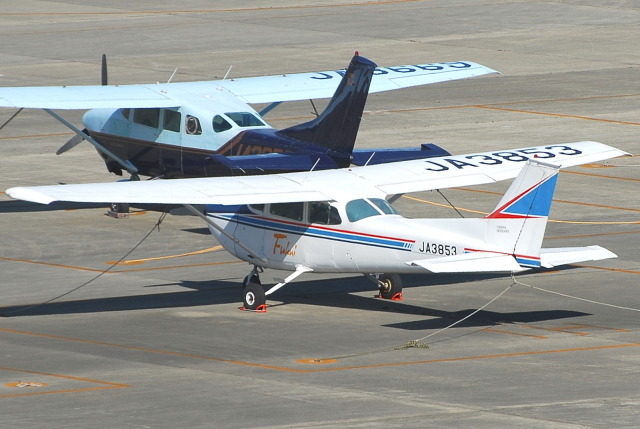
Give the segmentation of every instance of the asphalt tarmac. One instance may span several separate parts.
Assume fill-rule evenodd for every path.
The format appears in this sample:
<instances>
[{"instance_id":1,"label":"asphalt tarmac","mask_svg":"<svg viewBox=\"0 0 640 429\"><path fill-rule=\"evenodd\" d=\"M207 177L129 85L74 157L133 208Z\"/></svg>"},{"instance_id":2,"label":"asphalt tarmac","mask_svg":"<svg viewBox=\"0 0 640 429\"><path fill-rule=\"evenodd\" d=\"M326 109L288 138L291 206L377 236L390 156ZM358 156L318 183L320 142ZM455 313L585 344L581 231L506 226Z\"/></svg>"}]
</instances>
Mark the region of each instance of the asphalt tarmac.
<instances>
[{"instance_id":1,"label":"asphalt tarmac","mask_svg":"<svg viewBox=\"0 0 640 429\"><path fill-rule=\"evenodd\" d=\"M325 428L524 427L529 428L640 427L640 332L640 249L640 161L624 157L561 172L544 243L546 247L601 245L616 253L619 258L518 275L516 282L504 275L406 275L403 301L376 300L374 286L362 276L306 275L273 294L267 314L241 312L241 281L251 268L224 252L197 217L168 215L157 228L160 213L148 207L133 208L129 220L106 217L106 207L63 204L44 206L12 200L0 193L0 406L0 427L95 428ZM190 1L28 1L0 1L0 86L100 84L100 54L108 54L110 84L165 82L178 67L174 81L221 79L232 64L231 77L341 69L356 51L382 66L465 60L481 63L503 73L369 96L356 147L406 147L432 141L454 154L594 140L640 155L640 6L633 0L495 1L491 0L373 1ZM25 110L0 131L0 187L114 181L93 148L85 143L58 157L54 152L73 135L44 111ZM492 210L509 184L442 191L466 218ZM403 197L394 205L408 217L458 217L441 195L431 191ZM309 101L283 104L264 118L278 128L313 118ZM439 332L505 292L496 301L458 325ZM78 126L83 112L58 112ZM270 270L261 276L264 284L284 275ZM15 109L0 109L0 126L15 113ZM401 347L421 337L430 348Z\"/></svg>"}]
</instances>

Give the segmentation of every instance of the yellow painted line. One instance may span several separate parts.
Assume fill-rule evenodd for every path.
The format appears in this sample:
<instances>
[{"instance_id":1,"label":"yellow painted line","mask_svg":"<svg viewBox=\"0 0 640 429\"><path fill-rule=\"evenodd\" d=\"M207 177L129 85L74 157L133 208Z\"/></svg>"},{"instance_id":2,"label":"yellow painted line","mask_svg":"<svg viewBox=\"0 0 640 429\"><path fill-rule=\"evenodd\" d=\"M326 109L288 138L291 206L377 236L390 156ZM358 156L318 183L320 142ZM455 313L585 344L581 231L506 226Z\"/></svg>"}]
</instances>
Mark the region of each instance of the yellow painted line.
<instances>
[{"instance_id":1,"label":"yellow painted line","mask_svg":"<svg viewBox=\"0 0 640 429\"><path fill-rule=\"evenodd\" d=\"M110 270L106 273L122 273L146 271L162 270L171 269L188 268L206 266L213 266L238 263L241 263L245 261L236 260L238 261L213 262L207 263L177 265L160 267L133 269ZM52 267L78 270L102 273L104 270L83 267L58 264L23 259L0 257L0 260L41 265Z\"/></svg>"},{"instance_id":2,"label":"yellow painted line","mask_svg":"<svg viewBox=\"0 0 640 429\"><path fill-rule=\"evenodd\" d=\"M580 202L565 200L554 199L551 201L558 203L571 204L576 205L587 206L619 210L628 211L640 212L640 209L630 208L589 203ZM450 188L456 190L470 192L480 193L494 195L504 195L497 192L489 191L474 189L461 188L455 187L457 188ZM581 174L598 177L608 177L606 176L602 176L594 175L586 173L576 173ZM636 180L640 181L640 179L630 179L632 180Z\"/></svg>"},{"instance_id":3,"label":"yellow painted line","mask_svg":"<svg viewBox=\"0 0 640 429\"><path fill-rule=\"evenodd\" d=\"M627 231L625 232L615 232L603 233L587 234L577 235L565 236L549 237L545 237L545 240L563 239L570 238L583 238L601 236L614 235L635 234L640 233L640 231Z\"/></svg>"},{"instance_id":4,"label":"yellow painted line","mask_svg":"<svg viewBox=\"0 0 640 429\"><path fill-rule=\"evenodd\" d=\"M553 223L578 224L589 225L617 225L640 224L640 221L574 221L556 220L548 219L548 222ZM640 210L592 204L575 202L560 200L552 200L563 203L564 203L594 206L604 208L636 211L640 212ZM403 197L411 200L446 208L453 210L453 207L447 204L443 204L408 196L403 196ZM488 212L474 210L458 207L456 205L456 210L461 211L475 213L484 215L488 215ZM488 191L468 190L473 192L494 193ZM464 190L460 188L455 189Z\"/></svg>"},{"instance_id":5,"label":"yellow painted line","mask_svg":"<svg viewBox=\"0 0 640 429\"><path fill-rule=\"evenodd\" d=\"M630 274L640 274L640 271L615 268L610 268L594 266L589 265L577 264L570 264L570 265L582 268L588 268L601 270L613 272L618 272Z\"/></svg>"},{"instance_id":6,"label":"yellow painted line","mask_svg":"<svg viewBox=\"0 0 640 429\"><path fill-rule=\"evenodd\" d=\"M546 339L549 337L544 336L540 336L528 334L512 332L508 331L491 328L487 328L482 330L482 331L499 333L520 336L536 338L541 339Z\"/></svg>"},{"instance_id":7,"label":"yellow painted line","mask_svg":"<svg viewBox=\"0 0 640 429\"><path fill-rule=\"evenodd\" d=\"M628 178L597 174L580 172L570 171L563 171L563 173L579 175L601 178L620 180L627 181L640 182L640 179Z\"/></svg>"},{"instance_id":8,"label":"yellow painted line","mask_svg":"<svg viewBox=\"0 0 640 429\"><path fill-rule=\"evenodd\" d=\"M118 263L118 265L135 265L142 264L149 261L160 260L175 258L197 255L211 252L219 250L223 248L221 245L197 251L175 255L172 255L157 257L133 260L125 260ZM111 265L116 264L117 261L109 261L105 264Z\"/></svg>"},{"instance_id":9,"label":"yellow painted line","mask_svg":"<svg viewBox=\"0 0 640 429\"><path fill-rule=\"evenodd\" d=\"M103 270L81 267L67 265L50 263L38 261L29 260L13 258L4 257L0 257L0 260L15 262L34 264L38 265L42 265L51 267L71 269L84 271L97 272L101 272L105 270ZM115 272L114 270L109 272Z\"/></svg>"},{"instance_id":10,"label":"yellow painted line","mask_svg":"<svg viewBox=\"0 0 640 429\"><path fill-rule=\"evenodd\" d=\"M73 135L73 133L51 133L49 134L25 135L17 136L10 136L0 137L0 140L21 139L28 138L53 137L64 136Z\"/></svg>"},{"instance_id":11,"label":"yellow painted line","mask_svg":"<svg viewBox=\"0 0 640 429\"><path fill-rule=\"evenodd\" d=\"M132 346L73 338L0 328L0 332L34 336L90 344L168 355L212 361L231 364L279 371L304 374L309 373L363 369L378 368L436 363L465 361L539 355L602 350L640 346L640 343L633 343L575 348L532 351L500 354L457 357L404 362L393 362L367 365L312 369L304 370L279 366L258 364L242 361L225 359L168 351ZM325 359L308 359L306 361L322 361Z\"/></svg>"},{"instance_id":12,"label":"yellow painted line","mask_svg":"<svg viewBox=\"0 0 640 429\"><path fill-rule=\"evenodd\" d=\"M214 266L245 263L247 262L240 260L233 260L235 261L212 262L208 263L190 264L168 266L158 267L142 268L121 270L115 270L110 272L119 273L141 272L148 271L152 271L174 269L185 268L189 268L209 266Z\"/></svg>"},{"instance_id":13,"label":"yellow painted line","mask_svg":"<svg viewBox=\"0 0 640 429\"><path fill-rule=\"evenodd\" d=\"M583 332L573 332L572 330L577 328L568 327L556 328L547 328L539 327L528 325L520 325L522 326L529 329L543 330L547 331L558 332L568 333L581 336L587 336L590 334Z\"/></svg>"},{"instance_id":14,"label":"yellow painted line","mask_svg":"<svg viewBox=\"0 0 640 429\"><path fill-rule=\"evenodd\" d=\"M450 209L454 209L450 206L451 205L438 203L413 197L405 195L404 194L403 198L432 205L433 205ZM481 211L474 210L462 208L460 207L456 207L459 211L463 211L468 212L485 215L489 214L489 213Z\"/></svg>"},{"instance_id":15,"label":"yellow painted line","mask_svg":"<svg viewBox=\"0 0 640 429\"><path fill-rule=\"evenodd\" d=\"M629 330L625 329L613 328L596 325L586 324L572 323L572 326L574 326L577 328L589 328L607 330L611 330L619 332L629 332Z\"/></svg>"},{"instance_id":16,"label":"yellow painted line","mask_svg":"<svg viewBox=\"0 0 640 429\"><path fill-rule=\"evenodd\" d=\"M567 118L586 120L618 124L640 126L640 123L634 122L614 120L581 116L556 113L543 112L526 110L503 108L493 106L485 105L475 105L474 107L483 109L503 111L510 112L531 114L547 116Z\"/></svg>"},{"instance_id":17,"label":"yellow painted line","mask_svg":"<svg viewBox=\"0 0 640 429\"><path fill-rule=\"evenodd\" d=\"M27 396L42 395L51 394L70 393L112 389L127 388L131 387L130 385L90 379L65 375L41 372L4 367L0 367L0 370L4 371L24 373L65 379L69 380L86 382L96 384L101 384L102 386L97 387L73 389L48 391L38 391L18 394L0 395L0 398L5 398Z\"/></svg>"},{"instance_id":18,"label":"yellow painted line","mask_svg":"<svg viewBox=\"0 0 640 429\"><path fill-rule=\"evenodd\" d=\"M0 16L72 16L77 15L81 16L92 15L154 15L187 14L217 13L230 12L241 12L260 11L310 9L342 7L353 7L370 6L390 4L411 3L430 1L431 0L381 0L377 1L373 1L336 4L318 5L275 6L263 7L232 8L218 9L182 10L148 11L87 12L13 12L0 13Z\"/></svg>"}]
</instances>

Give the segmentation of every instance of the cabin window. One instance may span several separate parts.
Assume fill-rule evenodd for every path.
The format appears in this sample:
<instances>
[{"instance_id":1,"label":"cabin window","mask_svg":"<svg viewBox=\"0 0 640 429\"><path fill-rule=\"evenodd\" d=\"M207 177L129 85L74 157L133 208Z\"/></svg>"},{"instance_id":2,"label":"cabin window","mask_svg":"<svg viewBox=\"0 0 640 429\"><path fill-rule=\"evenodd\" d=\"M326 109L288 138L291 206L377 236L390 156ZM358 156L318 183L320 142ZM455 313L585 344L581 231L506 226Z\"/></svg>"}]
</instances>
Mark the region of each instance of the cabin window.
<instances>
[{"instance_id":1,"label":"cabin window","mask_svg":"<svg viewBox=\"0 0 640 429\"><path fill-rule=\"evenodd\" d=\"M134 110L134 114L133 121L138 124L139 124L153 128L158 128L159 124L160 110L159 108L140 108Z\"/></svg>"},{"instance_id":2,"label":"cabin window","mask_svg":"<svg viewBox=\"0 0 640 429\"><path fill-rule=\"evenodd\" d=\"M270 205L270 213L274 215L298 221L302 221L304 214L304 203L300 202L293 203L278 203Z\"/></svg>"},{"instance_id":3,"label":"cabin window","mask_svg":"<svg viewBox=\"0 0 640 429\"><path fill-rule=\"evenodd\" d=\"M382 199L374 198L367 199L372 203L378 208L385 214L390 215L395 214L399 214L396 209L391 206L386 200Z\"/></svg>"},{"instance_id":4,"label":"cabin window","mask_svg":"<svg viewBox=\"0 0 640 429\"><path fill-rule=\"evenodd\" d=\"M309 202L309 222L312 223L324 225L338 225L342 222L338 212L336 208L325 202Z\"/></svg>"},{"instance_id":5,"label":"cabin window","mask_svg":"<svg viewBox=\"0 0 640 429\"><path fill-rule=\"evenodd\" d=\"M164 112L163 125L163 129L169 131L178 132L180 131L181 117L181 113L177 111L171 110L165 110Z\"/></svg>"},{"instance_id":6,"label":"cabin window","mask_svg":"<svg viewBox=\"0 0 640 429\"><path fill-rule=\"evenodd\" d=\"M371 203L364 199L359 199L348 202L346 206L346 211L349 221L354 222L368 217L381 215L383 213L371 204Z\"/></svg>"},{"instance_id":7,"label":"cabin window","mask_svg":"<svg viewBox=\"0 0 640 429\"><path fill-rule=\"evenodd\" d=\"M264 208L264 204L252 204L248 205L249 209L255 213L260 214L263 212Z\"/></svg>"},{"instance_id":8,"label":"cabin window","mask_svg":"<svg viewBox=\"0 0 640 429\"><path fill-rule=\"evenodd\" d=\"M228 130L232 128L232 125L220 115L216 115L213 119L212 123L214 132L218 133L221 132Z\"/></svg>"},{"instance_id":9,"label":"cabin window","mask_svg":"<svg viewBox=\"0 0 640 429\"><path fill-rule=\"evenodd\" d=\"M122 109L120 109L120 114L121 112L122 116L128 120L130 116L130 110L132 109L126 108Z\"/></svg>"},{"instance_id":10,"label":"cabin window","mask_svg":"<svg viewBox=\"0 0 640 429\"><path fill-rule=\"evenodd\" d=\"M200 135L202 134L202 130L199 119L196 117L190 115L186 115L185 126L185 130L187 134L192 135Z\"/></svg>"},{"instance_id":11,"label":"cabin window","mask_svg":"<svg viewBox=\"0 0 640 429\"><path fill-rule=\"evenodd\" d=\"M224 114L239 126L242 127L265 126L264 122L263 122L258 118L254 115L248 112L230 112Z\"/></svg>"}]
</instances>

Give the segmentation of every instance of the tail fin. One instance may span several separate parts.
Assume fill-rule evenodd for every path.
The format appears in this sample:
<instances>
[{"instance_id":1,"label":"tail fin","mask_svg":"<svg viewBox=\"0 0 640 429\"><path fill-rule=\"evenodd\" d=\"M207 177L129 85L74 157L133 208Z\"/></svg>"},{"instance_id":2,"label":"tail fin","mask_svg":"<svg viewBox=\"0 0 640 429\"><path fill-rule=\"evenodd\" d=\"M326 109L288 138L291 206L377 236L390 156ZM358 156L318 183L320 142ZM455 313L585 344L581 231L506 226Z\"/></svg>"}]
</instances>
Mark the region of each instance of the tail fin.
<instances>
[{"instance_id":1,"label":"tail fin","mask_svg":"<svg viewBox=\"0 0 640 429\"><path fill-rule=\"evenodd\" d=\"M556 184L559 166L529 160L507 191L494 211L487 216L486 242L493 244L510 252L521 266L529 268L540 267L540 250Z\"/></svg>"},{"instance_id":2,"label":"tail fin","mask_svg":"<svg viewBox=\"0 0 640 429\"><path fill-rule=\"evenodd\" d=\"M368 94L371 81L376 64L366 58L355 55L350 62L349 66L332 98L324 111L312 121L281 130L277 133L285 136L326 148L349 161L354 146L361 118Z\"/></svg>"}]
</instances>

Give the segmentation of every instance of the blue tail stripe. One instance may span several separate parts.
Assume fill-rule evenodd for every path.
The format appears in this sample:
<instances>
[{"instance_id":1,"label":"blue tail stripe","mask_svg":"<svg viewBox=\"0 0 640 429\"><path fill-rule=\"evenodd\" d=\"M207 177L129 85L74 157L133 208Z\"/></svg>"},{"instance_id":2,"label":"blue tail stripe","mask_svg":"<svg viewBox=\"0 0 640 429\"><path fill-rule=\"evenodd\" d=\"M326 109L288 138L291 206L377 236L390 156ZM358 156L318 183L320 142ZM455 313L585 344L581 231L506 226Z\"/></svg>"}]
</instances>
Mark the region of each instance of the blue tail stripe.
<instances>
[{"instance_id":1,"label":"blue tail stripe","mask_svg":"<svg viewBox=\"0 0 640 429\"><path fill-rule=\"evenodd\" d=\"M552 200L558 176L556 173L545 181L529 191L503 210L502 213L515 215L528 216L536 216L545 217L549 215Z\"/></svg>"}]
</instances>

